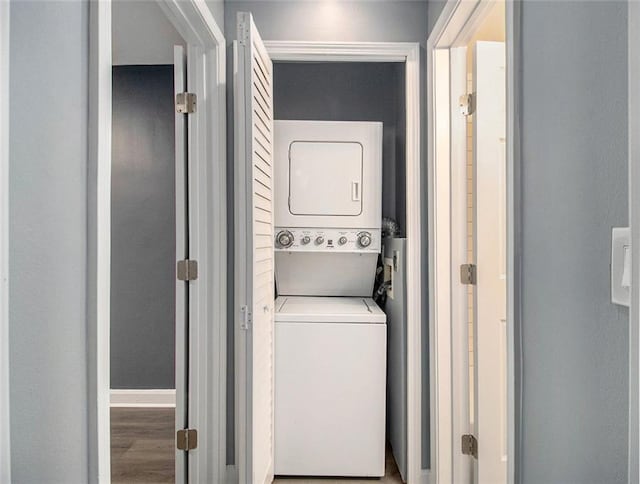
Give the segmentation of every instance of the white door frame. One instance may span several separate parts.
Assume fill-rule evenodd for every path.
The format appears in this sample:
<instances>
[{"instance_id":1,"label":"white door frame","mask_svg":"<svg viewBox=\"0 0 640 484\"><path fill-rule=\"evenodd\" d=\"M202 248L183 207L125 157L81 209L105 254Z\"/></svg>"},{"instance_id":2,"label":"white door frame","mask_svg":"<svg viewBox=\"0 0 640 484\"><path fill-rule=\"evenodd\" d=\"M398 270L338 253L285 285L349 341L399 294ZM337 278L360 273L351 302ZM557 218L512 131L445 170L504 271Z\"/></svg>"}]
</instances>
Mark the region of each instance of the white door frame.
<instances>
[{"instance_id":1,"label":"white door frame","mask_svg":"<svg viewBox=\"0 0 640 484\"><path fill-rule=\"evenodd\" d=\"M0 2L0 482L11 482L9 391L9 289L8 285L9 273L8 246L9 242L9 131L9 76L10 2Z\"/></svg>"},{"instance_id":2,"label":"white door frame","mask_svg":"<svg viewBox=\"0 0 640 484\"><path fill-rule=\"evenodd\" d=\"M640 319L640 254L640 210L636 209L640 206L640 135L640 96L637 88L640 82L640 50L637 46L640 42L640 3L632 1L628 3L628 46L629 76L628 89L629 111L628 115L629 179L629 222L631 229L632 265L631 304L629 316L629 423L629 461L628 482L638 482L640 478L640 407L640 371L639 367L640 335L639 323Z\"/></svg>"},{"instance_id":3,"label":"white door frame","mask_svg":"<svg viewBox=\"0 0 640 484\"><path fill-rule=\"evenodd\" d=\"M192 54L188 61L189 81L198 97L197 112L189 117L190 141L196 145L189 164L197 169L189 175L190 192L189 197L191 219L197 221L196 231L191 234L190 257L199 262L199 277L190 290L191 307L189 364L190 378L189 418L191 426L199 430L198 448L189 454L189 481L194 482L224 482L228 479L226 463L226 242L226 50L224 36L204 0L156 0L172 23L185 40ZM109 348L110 298L111 114L111 0L91 0L89 17L90 35L88 214L88 302L87 307L89 374L89 468L90 482L110 483Z\"/></svg>"},{"instance_id":4,"label":"white door frame","mask_svg":"<svg viewBox=\"0 0 640 484\"><path fill-rule=\"evenodd\" d=\"M409 484L416 484L420 482L422 472L421 467L421 319L422 310L421 257L421 227L422 213L421 206L420 117L420 84L419 43L379 42L317 42L295 41L264 41L272 61L323 62L405 62L406 70L405 86L406 92L406 170L407 220L406 225L407 247L407 374L407 415L408 423L407 479Z\"/></svg>"},{"instance_id":5,"label":"white door frame","mask_svg":"<svg viewBox=\"0 0 640 484\"><path fill-rule=\"evenodd\" d=\"M457 283L462 241L451 219L460 211L454 196L461 184L457 174L465 173L452 165L457 153L452 141L451 118L453 96L450 90L450 71L453 48L466 45L479 20L492 4L491 0L448 0L427 41L427 67L428 145L429 247L430 340L431 388L431 442L432 456L431 483L443 484L452 482L454 469L460 469L460 416L465 414L464 386L460 382L461 374L452 362L468 351L468 342L459 336L467 334L465 313L466 298L461 291L465 288ZM519 259L520 209L519 124L517 115L518 67L517 47L519 43L519 3L515 0L506 0L507 98L507 320L508 482L515 483L516 421L516 401L515 358L519 319Z\"/></svg>"}]
</instances>

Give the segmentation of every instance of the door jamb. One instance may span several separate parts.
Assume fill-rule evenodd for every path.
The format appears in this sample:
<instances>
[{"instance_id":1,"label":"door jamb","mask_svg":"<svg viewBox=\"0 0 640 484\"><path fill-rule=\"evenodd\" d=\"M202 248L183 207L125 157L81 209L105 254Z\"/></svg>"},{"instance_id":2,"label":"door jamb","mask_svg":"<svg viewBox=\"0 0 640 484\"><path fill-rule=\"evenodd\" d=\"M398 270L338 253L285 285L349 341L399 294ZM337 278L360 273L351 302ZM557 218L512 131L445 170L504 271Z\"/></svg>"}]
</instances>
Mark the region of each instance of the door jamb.
<instances>
[{"instance_id":1,"label":"door jamb","mask_svg":"<svg viewBox=\"0 0 640 484\"><path fill-rule=\"evenodd\" d=\"M419 43L385 42L317 42L295 41L264 41L265 45L273 61L326 62L400 62L406 65L405 87L406 91L406 161L407 221L406 225L407 247L407 420L408 433L407 460L407 481L412 484L420 482L422 473L421 466L421 344L422 298L421 269L421 239L422 203L420 185L421 176L420 139L420 80Z\"/></svg>"},{"instance_id":2,"label":"door jamb","mask_svg":"<svg viewBox=\"0 0 640 484\"><path fill-rule=\"evenodd\" d=\"M9 109L10 100L9 95L9 63L10 53L9 49L10 35L10 2L0 2L0 482L11 482L10 426L9 399L9 260L8 248L9 240L9 119L10 114Z\"/></svg>"},{"instance_id":3,"label":"door jamb","mask_svg":"<svg viewBox=\"0 0 640 484\"><path fill-rule=\"evenodd\" d=\"M473 433L470 423L469 359L468 286L459 283L457 276L460 265L468 262L468 235L467 150L467 118L461 114L458 100L460 95L468 92L467 61L467 46L449 49L449 102L450 148L450 219L451 223L450 242L450 278L451 296L450 319L465 324L452 324L451 333L451 373L452 377L451 394L454 402L452 416L452 443L454 450L452 457L453 467L453 481L461 483L471 482L473 463L469 457L455 451L456 436Z\"/></svg>"},{"instance_id":4,"label":"door jamb","mask_svg":"<svg viewBox=\"0 0 640 484\"><path fill-rule=\"evenodd\" d=\"M226 482L228 478L226 462L226 235L226 51L224 35L206 4L200 0L156 0L186 42L193 55L189 62L196 75L194 89L200 101L197 111L190 120L197 148L190 165L197 167L190 181L190 196L191 219L197 221L197 231L192 235L190 253L199 263L200 275L191 292L190 351L189 362L192 387L189 400L190 426L200 431L198 450L189 457L190 482ZM110 483L110 437L109 392L110 267L111 115L111 0L91 0L89 7L89 105L88 212L88 297L87 310L88 332L89 482Z\"/></svg>"},{"instance_id":5,"label":"door jamb","mask_svg":"<svg viewBox=\"0 0 640 484\"><path fill-rule=\"evenodd\" d=\"M451 48L462 44L484 10L490 4L490 0L449 0L443 9L427 41L427 74L428 138L431 142L428 148L429 238L432 242L429 247L430 340L432 423L431 447L432 451L432 483L441 484L452 482L454 467L454 452L459 452L459 436L453 435L454 420L460 413L461 400L452 396L455 384L452 363L452 352L461 346L452 340L452 334L464 334L460 325L467 322L452 319L452 311L460 315L459 307L452 307L460 300L451 288L456 274L452 271L451 216L451 164L449 68ZM515 406L522 403L514 372L521 371L521 363L516 364L516 356L522 354L517 342L519 338L521 231L521 207L518 99L519 86L520 4L517 0L506 0L507 104L507 366L508 483L516 483L516 460L520 447L515 440L520 431L517 421L521 413Z\"/></svg>"}]
</instances>

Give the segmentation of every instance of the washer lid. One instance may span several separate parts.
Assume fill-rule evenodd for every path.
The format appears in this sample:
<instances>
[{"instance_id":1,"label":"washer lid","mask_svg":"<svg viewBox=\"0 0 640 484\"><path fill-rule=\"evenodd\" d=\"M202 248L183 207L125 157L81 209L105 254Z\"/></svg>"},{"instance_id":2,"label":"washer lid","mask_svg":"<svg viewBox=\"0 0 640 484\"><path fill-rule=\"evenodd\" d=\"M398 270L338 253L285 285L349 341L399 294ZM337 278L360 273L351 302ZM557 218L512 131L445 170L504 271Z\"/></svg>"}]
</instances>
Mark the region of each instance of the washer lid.
<instances>
[{"instance_id":1,"label":"washer lid","mask_svg":"<svg viewBox=\"0 0 640 484\"><path fill-rule=\"evenodd\" d=\"M292 296L281 296L276 299L275 308L275 322L320 322L369 323L386 323L386 315L371 298L357 297L314 297Z\"/></svg>"}]
</instances>

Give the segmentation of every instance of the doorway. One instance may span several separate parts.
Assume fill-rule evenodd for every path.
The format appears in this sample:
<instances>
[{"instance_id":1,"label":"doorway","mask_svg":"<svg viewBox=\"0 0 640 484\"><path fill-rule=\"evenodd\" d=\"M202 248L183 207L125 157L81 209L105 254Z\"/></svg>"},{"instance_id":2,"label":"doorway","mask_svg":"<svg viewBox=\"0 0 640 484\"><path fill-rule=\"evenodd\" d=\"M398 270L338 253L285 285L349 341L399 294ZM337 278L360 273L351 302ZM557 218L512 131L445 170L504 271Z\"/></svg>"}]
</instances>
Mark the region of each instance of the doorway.
<instances>
[{"instance_id":1,"label":"doorway","mask_svg":"<svg viewBox=\"0 0 640 484\"><path fill-rule=\"evenodd\" d=\"M314 203L314 210L305 210L305 214L335 214L345 217L369 214L374 192L380 197L382 217L362 226L373 227L384 219L389 226L382 238L382 253L341 259L331 283L316 285L324 272L306 253L277 251L275 261L277 294L275 328L275 482L292 482L282 474L304 474L308 472L358 473L377 468L387 482L400 484L407 477L406 456L407 445L406 410L406 300L405 296L406 220L406 148L405 63L399 62L277 62L273 64L274 106L275 231L277 235L283 227L297 227L299 202ZM319 135L325 124L335 123L356 139L359 128L374 126L380 128L381 176L373 177L369 171L370 164L365 164L364 174L361 159L327 155L314 143L306 153L290 151L291 180L283 183L282 154L278 147L285 143L283 131L297 129L296 137ZM303 324L289 321L285 306L324 303L332 309L317 306L315 316L337 307L343 297L299 299L301 294L320 296L327 293L332 296L373 295L369 303L385 317L382 324L356 324L344 333L323 323ZM322 352L315 343L323 337L330 341L335 367L333 376L321 368ZM322 158L317 172L294 164L315 155ZM325 402L329 405L298 405L296 395L306 382L305 392L310 401ZM314 189L321 192L332 186L332 195L294 189L308 178L313 180ZM356 352L367 370L353 368L352 362L340 355ZM323 264L328 266L341 255L324 253ZM355 286L349 287L347 273L355 278L368 273ZM355 424L350 404L359 408L360 424ZM379 276L373 290L366 285L373 282L378 257ZM345 387L337 388L328 383L342 376ZM286 197L283 193L289 192L289 211L278 202ZM317 276L308 283L300 282L309 271ZM340 242L328 232L326 238L339 247ZM300 271L290 266L289 259L295 258ZM371 149L362 136L364 153ZM352 220L344 223L345 227L354 227ZM342 406L328 403L342 399ZM340 281L340 291L335 292L336 281ZM310 340L305 339L307 332L315 336ZM327 444L326 439L344 444ZM357 189L349 189L354 179ZM331 219L330 225L344 219ZM301 354L309 355L303 364ZM334 187L345 186L342 192ZM315 444L308 444L311 435Z\"/></svg>"},{"instance_id":2,"label":"doorway","mask_svg":"<svg viewBox=\"0 0 640 484\"><path fill-rule=\"evenodd\" d=\"M124 16L137 30L133 38L147 59L125 62L138 79L164 69L166 92L146 101L147 106L132 108L132 98L124 103L137 127L123 127L130 142L148 147L128 162L145 175L157 175L150 168L173 167L175 179L159 183L167 193L175 186L175 194L161 193L166 206L172 206L174 213L155 213L124 233L131 239L141 236L147 256L163 245L163 256L155 261L163 273L155 273L156 266L132 269L149 271L167 285L162 297L164 306L159 312L163 318L175 307L171 319L175 326L169 331L148 332L144 344L172 333L175 352L166 363L167 343L149 353L163 353L162 364L146 365L148 375L162 368L163 379L153 380L153 396L136 387L135 394L113 394L120 402L114 410L131 414L119 420L120 430L130 430L134 422L156 425L147 435L160 432L162 438L120 440L122 456L137 446L143 451L162 441L165 456L158 459L162 474L123 477L127 482L188 481L225 482L227 470L224 460L226 415L224 385L225 373L226 289L223 283L226 261L225 124L225 40L208 7L200 2L170 0L132 5L131 9L148 10L140 16ZM112 103L119 99L112 66L118 55L132 55L137 45L126 42L116 45L111 1L90 4L91 78L89 201L90 303L88 309L91 346L89 354L97 375L90 391L91 458L94 475L102 482L111 482L111 366L110 356L112 264L115 268L121 254L111 257L112 215L119 215L112 208L112 137L118 127L112 125ZM130 198L135 202L119 214L136 214L136 209L155 200L150 194L157 187L142 175L136 185L141 192ZM173 119L160 123L159 112L140 120L149 104L164 106ZM172 135L175 160L166 159L168 147L154 153L153 147ZM148 40L168 28L174 35L157 42ZM162 235L147 229L150 225L169 227ZM174 232L174 247L167 247L166 232ZM160 17L165 28L156 29L149 20ZM144 130L156 137L154 143L145 143ZM141 313L158 303L153 299L146 308L132 307ZM126 300L127 294L115 294L114 302ZM123 375L130 378L136 371L129 366ZM134 350L130 347L123 352L128 359ZM158 388L169 385L173 375L175 388ZM142 462L147 465L153 458L142 457ZM163 416L147 413L162 410ZM130 232L136 229L141 233L133 237ZM174 300L168 295L172 285ZM146 27L148 36L140 35Z\"/></svg>"},{"instance_id":3,"label":"doorway","mask_svg":"<svg viewBox=\"0 0 640 484\"><path fill-rule=\"evenodd\" d=\"M111 442L112 482L136 482L153 479L159 482L173 482L175 477L173 441L175 414L175 365L176 299L174 277L176 254L174 106L173 99L173 65L118 65L113 69L113 129L112 199L111 358ZM153 443L153 452L148 451Z\"/></svg>"},{"instance_id":4,"label":"doorway","mask_svg":"<svg viewBox=\"0 0 640 484\"><path fill-rule=\"evenodd\" d=\"M432 387L433 401L437 402L434 417L434 445L439 446L435 464L436 482L501 483L513 482L514 434L514 273L515 201L513 98L513 40L512 5L507 2L449 2L436 24L428 44L430 109L433 143L430 151L432 240L432 294L437 295L432 315L432 333L434 337L434 376L440 383ZM452 409L451 413L442 410L446 405Z\"/></svg>"},{"instance_id":5,"label":"doorway","mask_svg":"<svg viewBox=\"0 0 640 484\"><path fill-rule=\"evenodd\" d=\"M250 14L240 14L234 99L235 139L236 252L235 288L236 306L236 360L238 473L240 482L270 482L274 476L273 432L274 426L273 374L274 330L273 287L263 284L265 272L273 270L273 207L264 201L273 200L272 188L260 174L259 198L250 173L264 173L262 167L265 162L270 166L273 114L270 92L273 92L273 62L310 62L319 63L360 62L405 62L406 130L406 146L407 322L407 428L407 482L419 482L422 472L420 466L421 421L420 390L421 386L420 309L420 208L418 45L413 44L357 43L334 44L283 42L263 42ZM259 250L260 258L253 263Z\"/></svg>"},{"instance_id":6,"label":"doorway","mask_svg":"<svg viewBox=\"0 0 640 484\"><path fill-rule=\"evenodd\" d=\"M176 413L177 391L184 402L185 379L179 372L184 368L187 351L183 336L187 321L184 305L184 284L176 283L176 261L184 259L188 233L183 226L189 215L179 210L185 205L184 177L186 160L175 148L185 145L183 119L176 115L175 94L182 77L185 42L156 2L134 3L116 2L112 10L113 69L112 84L111 242L110 380L111 384L111 482L176 482L176 472L185 473L183 466L176 466L175 434L185 417ZM179 405L179 412L185 415L184 405ZM174 59L175 48L179 55Z\"/></svg>"}]
</instances>

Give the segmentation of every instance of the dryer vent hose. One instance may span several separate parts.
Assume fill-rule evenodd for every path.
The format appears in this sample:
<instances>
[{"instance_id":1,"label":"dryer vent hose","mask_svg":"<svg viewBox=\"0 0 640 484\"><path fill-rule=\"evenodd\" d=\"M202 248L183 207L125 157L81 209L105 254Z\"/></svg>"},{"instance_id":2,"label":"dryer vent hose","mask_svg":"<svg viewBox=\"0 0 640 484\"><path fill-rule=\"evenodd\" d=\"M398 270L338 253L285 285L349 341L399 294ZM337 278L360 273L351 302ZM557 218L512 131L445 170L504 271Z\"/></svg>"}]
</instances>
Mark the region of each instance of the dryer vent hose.
<instances>
[{"instance_id":1,"label":"dryer vent hose","mask_svg":"<svg viewBox=\"0 0 640 484\"><path fill-rule=\"evenodd\" d=\"M398 224L394 219L387 217L383 217L382 222L382 237L397 237L401 235L400 228Z\"/></svg>"}]
</instances>

